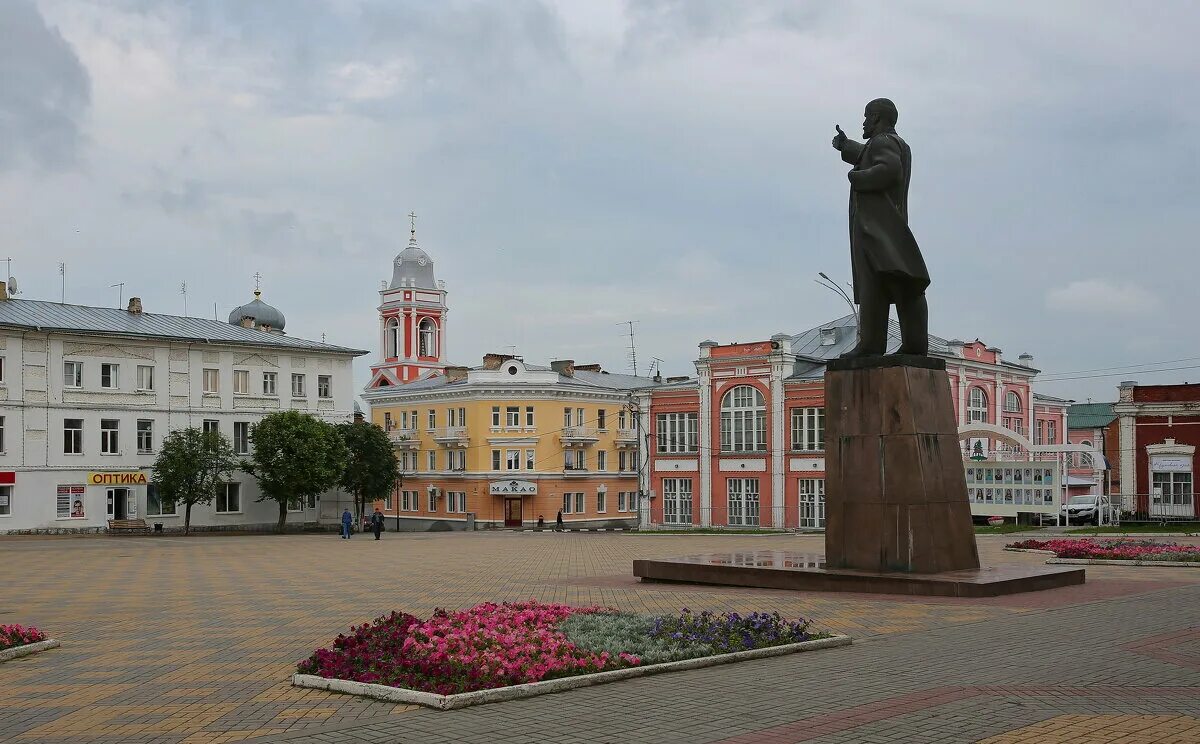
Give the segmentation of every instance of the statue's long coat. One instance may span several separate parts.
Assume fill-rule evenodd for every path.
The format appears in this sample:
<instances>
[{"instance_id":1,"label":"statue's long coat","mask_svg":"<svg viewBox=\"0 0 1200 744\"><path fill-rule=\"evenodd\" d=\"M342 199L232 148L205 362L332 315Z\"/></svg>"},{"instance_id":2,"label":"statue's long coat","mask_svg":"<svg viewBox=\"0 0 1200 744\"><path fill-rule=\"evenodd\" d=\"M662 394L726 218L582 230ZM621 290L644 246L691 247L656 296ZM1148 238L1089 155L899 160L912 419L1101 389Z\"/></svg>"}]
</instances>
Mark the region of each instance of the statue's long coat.
<instances>
[{"instance_id":1,"label":"statue's long coat","mask_svg":"<svg viewBox=\"0 0 1200 744\"><path fill-rule=\"evenodd\" d=\"M919 248L908 226L907 199L911 168L911 150L894 131L874 136L865 143L846 140L841 152L844 161L855 166L848 174L851 186L849 209L849 226L855 302L861 303L862 287L880 286L879 278L890 279L886 284L892 302L922 293L931 281Z\"/></svg>"}]
</instances>

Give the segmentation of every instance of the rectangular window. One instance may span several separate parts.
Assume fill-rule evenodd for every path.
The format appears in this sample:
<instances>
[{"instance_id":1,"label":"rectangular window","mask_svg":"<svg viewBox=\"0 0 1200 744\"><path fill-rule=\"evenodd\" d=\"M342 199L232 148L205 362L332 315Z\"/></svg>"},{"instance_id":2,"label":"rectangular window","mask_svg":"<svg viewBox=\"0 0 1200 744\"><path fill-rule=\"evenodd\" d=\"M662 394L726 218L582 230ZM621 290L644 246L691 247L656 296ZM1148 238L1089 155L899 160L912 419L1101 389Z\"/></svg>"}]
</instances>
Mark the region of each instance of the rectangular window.
<instances>
[{"instance_id":1,"label":"rectangular window","mask_svg":"<svg viewBox=\"0 0 1200 744\"><path fill-rule=\"evenodd\" d=\"M569 493L563 493L563 505L562 510L564 514L569 514L573 512L574 502L573 494Z\"/></svg>"},{"instance_id":2,"label":"rectangular window","mask_svg":"<svg viewBox=\"0 0 1200 744\"><path fill-rule=\"evenodd\" d=\"M152 483L147 485L146 489L147 507L147 516L168 516L177 514L175 500L168 498L162 498L157 484Z\"/></svg>"},{"instance_id":3,"label":"rectangular window","mask_svg":"<svg viewBox=\"0 0 1200 744\"><path fill-rule=\"evenodd\" d=\"M119 421L111 419L102 419L100 423L101 439L101 454L115 455L120 454L119 447Z\"/></svg>"},{"instance_id":4,"label":"rectangular window","mask_svg":"<svg viewBox=\"0 0 1200 744\"><path fill-rule=\"evenodd\" d=\"M320 398L327 399L332 398L332 378L328 375L318 375L318 397Z\"/></svg>"},{"instance_id":5,"label":"rectangular window","mask_svg":"<svg viewBox=\"0 0 1200 744\"><path fill-rule=\"evenodd\" d=\"M627 423L627 410L623 408L618 411L618 430L624 430L628 428Z\"/></svg>"},{"instance_id":6,"label":"rectangular window","mask_svg":"<svg viewBox=\"0 0 1200 744\"><path fill-rule=\"evenodd\" d=\"M520 406L506 406L505 427L520 427Z\"/></svg>"},{"instance_id":7,"label":"rectangular window","mask_svg":"<svg viewBox=\"0 0 1200 744\"><path fill-rule=\"evenodd\" d=\"M220 424L219 420L206 419L202 421L202 431L206 434L214 433L219 434L220 432Z\"/></svg>"},{"instance_id":8,"label":"rectangular window","mask_svg":"<svg viewBox=\"0 0 1200 744\"><path fill-rule=\"evenodd\" d=\"M597 412L597 428L603 431L607 430L606 411L605 409L599 409Z\"/></svg>"},{"instance_id":9,"label":"rectangular window","mask_svg":"<svg viewBox=\"0 0 1200 744\"><path fill-rule=\"evenodd\" d=\"M629 453L624 450L618 450L618 468L619 472L624 472L628 470L628 465L630 460Z\"/></svg>"},{"instance_id":10,"label":"rectangular window","mask_svg":"<svg viewBox=\"0 0 1200 744\"><path fill-rule=\"evenodd\" d=\"M518 449L508 449L506 452L506 470L517 470L521 469L521 458L522 452Z\"/></svg>"},{"instance_id":11,"label":"rectangular window","mask_svg":"<svg viewBox=\"0 0 1200 744\"><path fill-rule=\"evenodd\" d=\"M277 396L277 373L273 372L263 372L263 396Z\"/></svg>"},{"instance_id":12,"label":"rectangular window","mask_svg":"<svg viewBox=\"0 0 1200 744\"><path fill-rule=\"evenodd\" d=\"M499 427L501 419L501 410L499 406L493 406L491 413L491 427Z\"/></svg>"},{"instance_id":13,"label":"rectangular window","mask_svg":"<svg viewBox=\"0 0 1200 744\"><path fill-rule=\"evenodd\" d=\"M759 522L759 480L754 478L732 478L727 481L728 507L728 522L730 526L757 526Z\"/></svg>"},{"instance_id":14,"label":"rectangular window","mask_svg":"<svg viewBox=\"0 0 1200 744\"><path fill-rule=\"evenodd\" d=\"M598 471L607 471L607 451L599 450L597 453L597 463L596 467Z\"/></svg>"},{"instance_id":15,"label":"rectangular window","mask_svg":"<svg viewBox=\"0 0 1200 744\"><path fill-rule=\"evenodd\" d=\"M585 513L585 495L582 491L575 493L575 513Z\"/></svg>"},{"instance_id":16,"label":"rectangular window","mask_svg":"<svg viewBox=\"0 0 1200 744\"><path fill-rule=\"evenodd\" d=\"M383 426L385 432L390 432L393 427L392 416L391 412L384 412L384 428Z\"/></svg>"},{"instance_id":17,"label":"rectangular window","mask_svg":"<svg viewBox=\"0 0 1200 744\"><path fill-rule=\"evenodd\" d=\"M525 410L526 418L526 426L532 427L535 426L535 421L534 406L527 406Z\"/></svg>"},{"instance_id":18,"label":"rectangular window","mask_svg":"<svg viewBox=\"0 0 1200 744\"><path fill-rule=\"evenodd\" d=\"M419 511L419 505L418 492L414 490L401 490L400 511L411 512Z\"/></svg>"},{"instance_id":19,"label":"rectangular window","mask_svg":"<svg viewBox=\"0 0 1200 744\"><path fill-rule=\"evenodd\" d=\"M493 449L491 452L491 458L492 470L501 470L502 456L501 450L497 449Z\"/></svg>"},{"instance_id":20,"label":"rectangular window","mask_svg":"<svg viewBox=\"0 0 1200 744\"><path fill-rule=\"evenodd\" d=\"M1057 421L1047 421L1047 444L1051 445L1056 444L1056 431Z\"/></svg>"},{"instance_id":21,"label":"rectangular window","mask_svg":"<svg viewBox=\"0 0 1200 744\"><path fill-rule=\"evenodd\" d=\"M1040 445L1044 443L1044 426L1045 422L1041 420L1036 421L1035 438L1034 445Z\"/></svg>"},{"instance_id":22,"label":"rectangular window","mask_svg":"<svg viewBox=\"0 0 1200 744\"><path fill-rule=\"evenodd\" d=\"M527 449L525 452L525 469L531 471L535 469L535 464L536 450L532 449Z\"/></svg>"},{"instance_id":23,"label":"rectangular window","mask_svg":"<svg viewBox=\"0 0 1200 744\"><path fill-rule=\"evenodd\" d=\"M82 454L83 419L64 419L64 454Z\"/></svg>"},{"instance_id":24,"label":"rectangular window","mask_svg":"<svg viewBox=\"0 0 1200 744\"><path fill-rule=\"evenodd\" d=\"M585 409L581 408L576 409L576 421L575 425L578 427L583 427L585 423Z\"/></svg>"},{"instance_id":25,"label":"rectangular window","mask_svg":"<svg viewBox=\"0 0 1200 744\"><path fill-rule=\"evenodd\" d=\"M12 508L13 486L9 485L0 486L0 517L7 517L12 515Z\"/></svg>"},{"instance_id":26,"label":"rectangular window","mask_svg":"<svg viewBox=\"0 0 1200 744\"><path fill-rule=\"evenodd\" d=\"M0 415L0 453L5 452L5 417Z\"/></svg>"},{"instance_id":27,"label":"rectangular window","mask_svg":"<svg viewBox=\"0 0 1200 744\"><path fill-rule=\"evenodd\" d=\"M597 507L596 509L597 513L606 513L606 492L598 490L596 499L597 503Z\"/></svg>"},{"instance_id":28,"label":"rectangular window","mask_svg":"<svg viewBox=\"0 0 1200 744\"><path fill-rule=\"evenodd\" d=\"M82 375L83 367L82 362L70 361L64 361L63 387L68 388L82 388Z\"/></svg>"},{"instance_id":29,"label":"rectangular window","mask_svg":"<svg viewBox=\"0 0 1200 744\"><path fill-rule=\"evenodd\" d=\"M467 510L466 492L448 492L448 511L455 513L465 513Z\"/></svg>"},{"instance_id":30,"label":"rectangular window","mask_svg":"<svg viewBox=\"0 0 1200 744\"><path fill-rule=\"evenodd\" d=\"M694 453L699 451L698 413L671 413L657 415L657 452L661 454Z\"/></svg>"},{"instance_id":31,"label":"rectangular window","mask_svg":"<svg viewBox=\"0 0 1200 744\"><path fill-rule=\"evenodd\" d=\"M585 454L582 450L564 451L564 469L570 471L580 471L585 470Z\"/></svg>"},{"instance_id":32,"label":"rectangular window","mask_svg":"<svg viewBox=\"0 0 1200 744\"><path fill-rule=\"evenodd\" d=\"M619 492L618 497L617 512L625 512L627 509L627 496L626 492Z\"/></svg>"},{"instance_id":33,"label":"rectangular window","mask_svg":"<svg viewBox=\"0 0 1200 744\"><path fill-rule=\"evenodd\" d=\"M250 453L250 422L233 422L233 447L235 454L245 455Z\"/></svg>"},{"instance_id":34,"label":"rectangular window","mask_svg":"<svg viewBox=\"0 0 1200 744\"><path fill-rule=\"evenodd\" d=\"M249 370L234 370L233 375L233 392L236 394L249 394Z\"/></svg>"},{"instance_id":35,"label":"rectangular window","mask_svg":"<svg viewBox=\"0 0 1200 744\"><path fill-rule=\"evenodd\" d=\"M432 513L438 511L437 500L437 489L431 489L427 491L428 507L427 511Z\"/></svg>"},{"instance_id":36,"label":"rectangular window","mask_svg":"<svg viewBox=\"0 0 1200 744\"><path fill-rule=\"evenodd\" d=\"M0 383L3 383L5 380L5 358L2 356L0 356Z\"/></svg>"},{"instance_id":37,"label":"rectangular window","mask_svg":"<svg viewBox=\"0 0 1200 744\"><path fill-rule=\"evenodd\" d=\"M802 451L823 451L825 447L825 416L823 408L811 407L813 408L791 408L791 441L793 450Z\"/></svg>"},{"instance_id":38,"label":"rectangular window","mask_svg":"<svg viewBox=\"0 0 1200 744\"><path fill-rule=\"evenodd\" d=\"M58 485L57 490L57 501L56 506L58 519L74 519L85 518L85 508L84 504L85 486L81 485Z\"/></svg>"},{"instance_id":39,"label":"rectangular window","mask_svg":"<svg viewBox=\"0 0 1200 744\"><path fill-rule=\"evenodd\" d=\"M430 431L436 428L436 409L428 409L427 419L427 426Z\"/></svg>"},{"instance_id":40,"label":"rectangular window","mask_svg":"<svg viewBox=\"0 0 1200 744\"><path fill-rule=\"evenodd\" d=\"M688 478L665 478L663 482L663 495L664 523L671 524L692 524L692 480Z\"/></svg>"},{"instance_id":41,"label":"rectangular window","mask_svg":"<svg viewBox=\"0 0 1200 744\"><path fill-rule=\"evenodd\" d=\"M215 511L218 513L241 513L240 490L241 483L234 482L222 484L218 489L215 504Z\"/></svg>"},{"instance_id":42,"label":"rectangular window","mask_svg":"<svg viewBox=\"0 0 1200 744\"><path fill-rule=\"evenodd\" d=\"M153 452L153 420L138 420L136 424L136 440L138 452L144 454Z\"/></svg>"},{"instance_id":43,"label":"rectangular window","mask_svg":"<svg viewBox=\"0 0 1200 744\"><path fill-rule=\"evenodd\" d=\"M219 369L205 368L203 371L203 393L210 394L214 394L219 393Z\"/></svg>"},{"instance_id":44,"label":"rectangular window","mask_svg":"<svg viewBox=\"0 0 1200 744\"><path fill-rule=\"evenodd\" d=\"M155 389L154 382L154 367L147 365L137 365L137 389L140 391L151 391Z\"/></svg>"},{"instance_id":45,"label":"rectangular window","mask_svg":"<svg viewBox=\"0 0 1200 744\"><path fill-rule=\"evenodd\" d=\"M430 450L428 453L427 462L429 472L437 471L436 460L436 451Z\"/></svg>"},{"instance_id":46,"label":"rectangular window","mask_svg":"<svg viewBox=\"0 0 1200 744\"><path fill-rule=\"evenodd\" d=\"M568 407L569 408L564 408L564 412L563 427L570 427L572 424L571 415L572 417L572 409Z\"/></svg>"},{"instance_id":47,"label":"rectangular window","mask_svg":"<svg viewBox=\"0 0 1200 744\"><path fill-rule=\"evenodd\" d=\"M825 528L825 479L800 479L799 484L799 526L802 528L821 529Z\"/></svg>"},{"instance_id":48,"label":"rectangular window","mask_svg":"<svg viewBox=\"0 0 1200 744\"><path fill-rule=\"evenodd\" d=\"M1194 513L1193 473L1178 471L1153 471L1149 506L1150 516L1166 516L1191 517Z\"/></svg>"},{"instance_id":49,"label":"rectangular window","mask_svg":"<svg viewBox=\"0 0 1200 744\"><path fill-rule=\"evenodd\" d=\"M115 389L119 387L118 371L119 371L118 365L113 363L101 363L101 387L108 389Z\"/></svg>"},{"instance_id":50,"label":"rectangular window","mask_svg":"<svg viewBox=\"0 0 1200 744\"><path fill-rule=\"evenodd\" d=\"M291 376L291 392L293 398L302 398L306 397L306 376L303 374L297 374L293 373Z\"/></svg>"}]
</instances>

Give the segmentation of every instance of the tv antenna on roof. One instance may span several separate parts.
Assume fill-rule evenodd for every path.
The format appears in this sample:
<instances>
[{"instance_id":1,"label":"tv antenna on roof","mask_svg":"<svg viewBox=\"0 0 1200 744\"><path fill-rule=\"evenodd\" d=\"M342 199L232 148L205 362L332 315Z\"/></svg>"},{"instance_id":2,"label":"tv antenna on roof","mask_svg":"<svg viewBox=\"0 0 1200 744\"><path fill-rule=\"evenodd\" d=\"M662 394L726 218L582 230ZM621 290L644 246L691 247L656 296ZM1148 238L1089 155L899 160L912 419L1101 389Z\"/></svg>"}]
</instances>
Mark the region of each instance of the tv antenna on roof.
<instances>
[{"instance_id":1,"label":"tv antenna on roof","mask_svg":"<svg viewBox=\"0 0 1200 744\"><path fill-rule=\"evenodd\" d=\"M11 273L11 266L12 258L6 258L7 269L5 275L8 277L7 292L10 296L15 296L20 294L20 292L15 278Z\"/></svg>"},{"instance_id":2,"label":"tv antenna on roof","mask_svg":"<svg viewBox=\"0 0 1200 744\"><path fill-rule=\"evenodd\" d=\"M633 375L637 377L637 365L636 348L634 328L635 324L640 321L634 320L617 323L617 325L628 325L629 331L629 339L630 347L628 355Z\"/></svg>"},{"instance_id":3,"label":"tv antenna on roof","mask_svg":"<svg viewBox=\"0 0 1200 744\"><path fill-rule=\"evenodd\" d=\"M123 303L123 292L124 282L121 282L110 285L110 288L116 287L119 288L119 297L118 308L120 308Z\"/></svg>"},{"instance_id":4,"label":"tv antenna on roof","mask_svg":"<svg viewBox=\"0 0 1200 744\"><path fill-rule=\"evenodd\" d=\"M181 282L179 291L183 298L183 314L186 318L187 314L187 286L186 282Z\"/></svg>"}]
</instances>

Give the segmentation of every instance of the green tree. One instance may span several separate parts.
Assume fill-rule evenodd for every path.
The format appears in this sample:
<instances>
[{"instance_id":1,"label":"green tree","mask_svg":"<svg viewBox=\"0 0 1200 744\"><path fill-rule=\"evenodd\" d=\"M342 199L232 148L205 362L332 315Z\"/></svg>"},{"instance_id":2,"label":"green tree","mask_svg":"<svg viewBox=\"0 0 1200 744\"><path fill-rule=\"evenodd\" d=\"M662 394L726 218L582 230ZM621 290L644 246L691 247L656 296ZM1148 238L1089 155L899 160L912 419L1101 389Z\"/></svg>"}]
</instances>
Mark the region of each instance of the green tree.
<instances>
[{"instance_id":1,"label":"green tree","mask_svg":"<svg viewBox=\"0 0 1200 744\"><path fill-rule=\"evenodd\" d=\"M250 430L253 447L252 459L241 466L257 478L262 495L257 501L276 500L279 510L277 530L283 532L289 502L302 502L337 485L345 467L346 447L336 427L305 413L297 411L283 411L267 415Z\"/></svg>"},{"instance_id":2,"label":"green tree","mask_svg":"<svg viewBox=\"0 0 1200 744\"><path fill-rule=\"evenodd\" d=\"M184 535L190 533L190 514L193 505L212 501L220 484L228 480L241 464L228 441L218 432L205 432L195 427L171 431L164 440L153 467L153 478L159 490L159 498L185 504Z\"/></svg>"},{"instance_id":3,"label":"green tree","mask_svg":"<svg viewBox=\"0 0 1200 744\"><path fill-rule=\"evenodd\" d=\"M400 478L399 466L393 445L388 436L379 426L363 421L338 425L339 431L347 449L348 455L340 483L341 487L353 495L360 521L367 502L382 499L391 492Z\"/></svg>"}]
</instances>

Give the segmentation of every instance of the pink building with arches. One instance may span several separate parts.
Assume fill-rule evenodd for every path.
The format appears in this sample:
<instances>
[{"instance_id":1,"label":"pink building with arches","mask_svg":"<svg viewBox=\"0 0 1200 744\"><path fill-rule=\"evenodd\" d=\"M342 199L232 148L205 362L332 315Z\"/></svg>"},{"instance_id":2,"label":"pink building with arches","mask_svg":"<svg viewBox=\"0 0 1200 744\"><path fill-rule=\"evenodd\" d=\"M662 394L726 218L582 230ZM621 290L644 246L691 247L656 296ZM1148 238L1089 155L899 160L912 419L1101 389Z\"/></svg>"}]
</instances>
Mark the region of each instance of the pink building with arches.
<instances>
[{"instance_id":1,"label":"pink building with arches","mask_svg":"<svg viewBox=\"0 0 1200 744\"><path fill-rule=\"evenodd\" d=\"M796 335L778 334L767 341L723 345L710 341L701 342L696 378L669 378L664 385L642 393L641 407L649 431L644 489L650 493L649 522L656 525L803 528L824 527L825 442L824 363L850 349L856 341L855 317L847 316ZM945 360L959 426L978 430L963 440L964 456L996 460L1027 458L1015 442L1029 440L1035 445L1064 443L1067 401L1033 393L1032 382L1038 373L1027 354L1012 362L1004 359L1001 350L978 341L967 342L930 337L931 354ZM893 322L889 340L889 352L899 345L898 329Z\"/></svg>"}]
</instances>

